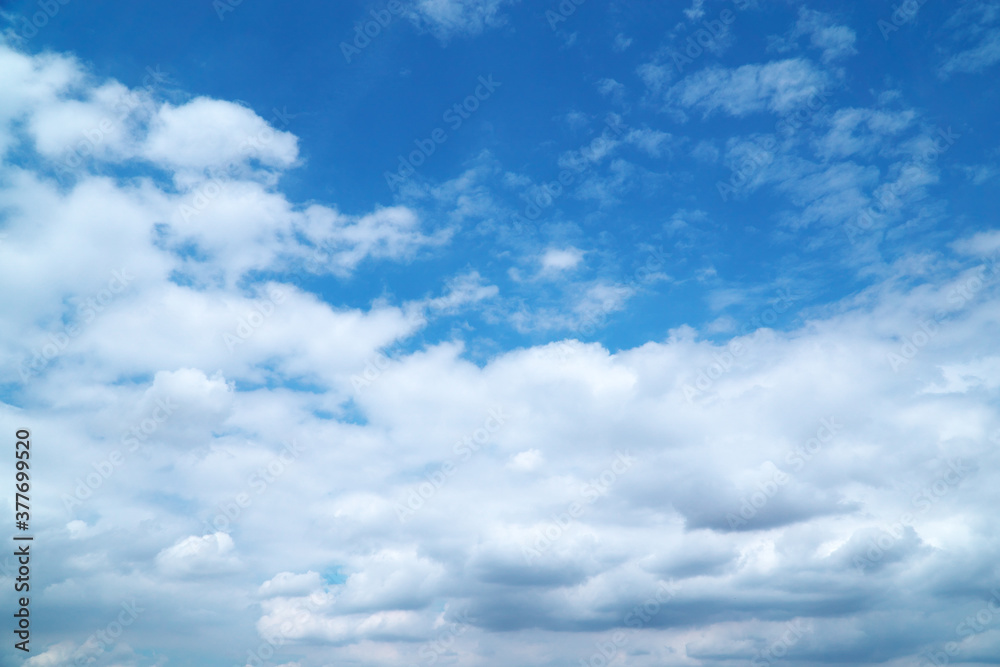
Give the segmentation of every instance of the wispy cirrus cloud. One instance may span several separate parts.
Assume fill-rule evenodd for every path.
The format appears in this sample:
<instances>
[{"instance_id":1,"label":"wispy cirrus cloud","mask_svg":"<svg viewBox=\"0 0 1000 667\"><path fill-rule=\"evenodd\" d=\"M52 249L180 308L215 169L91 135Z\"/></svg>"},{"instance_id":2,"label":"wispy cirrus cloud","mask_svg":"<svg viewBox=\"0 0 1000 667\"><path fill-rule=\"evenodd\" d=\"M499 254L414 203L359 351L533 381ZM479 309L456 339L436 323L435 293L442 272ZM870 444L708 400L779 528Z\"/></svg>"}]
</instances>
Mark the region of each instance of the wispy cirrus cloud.
<instances>
[{"instance_id":1,"label":"wispy cirrus cloud","mask_svg":"<svg viewBox=\"0 0 1000 667\"><path fill-rule=\"evenodd\" d=\"M763 111L778 113L788 112L819 92L829 84L827 75L805 59L796 58L762 64L746 65L734 68L708 67L686 77L667 90L664 98L668 106L683 110L696 110L707 116L720 112L736 117Z\"/></svg>"},{"instance_id":2,"label":"wispy cirrus cloud","mask_svg":"<svg viewBox=\"0 0 1000 667\"><path fill-rule=\"evenodd\" d=\"M445 40L453 37L474 36L486 29L503 25L506 19L502 11L505 6L518 2L518 0L414 0L411 11L418 24L424 26L436 36Z\"/></svg>"}]
</instances>

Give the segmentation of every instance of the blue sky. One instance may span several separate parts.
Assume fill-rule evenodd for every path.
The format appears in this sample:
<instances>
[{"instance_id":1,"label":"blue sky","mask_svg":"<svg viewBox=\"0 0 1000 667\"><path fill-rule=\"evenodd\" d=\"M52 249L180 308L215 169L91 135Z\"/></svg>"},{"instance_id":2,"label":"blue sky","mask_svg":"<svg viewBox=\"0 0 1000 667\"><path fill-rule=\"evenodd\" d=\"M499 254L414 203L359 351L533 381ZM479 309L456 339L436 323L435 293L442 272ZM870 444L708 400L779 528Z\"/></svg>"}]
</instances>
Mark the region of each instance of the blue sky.
<instances>
[{"instance_id":1,"label":"blue sky","mask_svg":"<svg viewBox=\"0 0 1000 667\"><path fill-rule=\"evenodd\" d=\"M31 657L3 646L4 661L29 667L98 666L552 665L925 664L944 654L951 663L997 664L1000 623L989 604L998 586L994 479L999 461L998 232L1000 5L996 0L849 3L746 0L647 2L452 0L278 4L254 0L162 4L37 1L0 3L0 271L4 277L0 393L5 429L30 428L39 444L35 526L40 542L36 631ZM133 599L144 609L112 643L93 639ZM982 608L991 621L960 627ZM639 619L628 611L647 603L657 610Z\"/></svg>"},{"instance_id":2,"label":"blue sky","mask_svg":"<svg viewBox=\"0 0 1000 667\"><path fill-rule=\"evenodd\" d=\"M827 96L824 117L837 109L880 107L893 114L920 109L905 132L887 138L891 146L866 146L863 167L884 173L918 132L950 127L959 138L932 187L956 189L941 212L950 222L880 244L876 261L890 262L904 252L938 246L949 236L980 228L988 200L963 169L987 168L996 158L996 127L987 119L994 91L976 85L978 72L944 75L949 53L975 50L976 37L946 26L950 8L933 4L884 38L878 20L893 20L880 5L833 6L774 3L744 10L734 3L708 4L687 18L684 7L583 5L552 28L548 5L478 4L451 23L428 11L417 25L397 15L348 63L340 43L354 45L357 27L383 7L339 3L279 12L263 3L244 3L227 12L200 2L163 8L163 16L148 16L150 10L69 3L29 43L71 51L93 64L94 73L140 87L150 67L163 72L162 96L203 95L242 102L269 122L277 109L290 115L276 124L300 138L299 167L282 175L282 189L292 200L327 202L350 214L399 203L434 210L427 223L440 229L454 226L454 198L429 202L425 191L473 174L484 209L468 217L444 253L434 253L405 268L407 280L384 280L385 266L362 267L348 291L332 284L338 302L361 306L388 288L401 299L416 298L434 290L438 276L471 267L513 296L537 302L542 296L509 280L513 262L495 255L536 253L549 246L570 244L592 255L586 266L592 278L621 283L629 275L640 244L672 244L667 227L677 214L699 218L687 224L701 236L690 248L673 247L668 281L643 288L643 321L610 327L596 338L614 347L632 346L682 324L699 325L719 314L705 302L705 292L756 287L761 293L733 304L733 316L743 317L783 279L801 283L804 303L832 301L870 284L839 218L811 224L773 181L723 202L718 185L733 175L724 152L712 161L691 156L700 143L712 156L735 137L752 137L774 132L776 115L748 107L734 113L663 98L687 73L790 60L807 67ZM560 156L590 144L611 113L639 135L595 166L589 194L574 193L545 208L527 231L510 229L510 215L526 207L531 187L557 180ZM440 126L449 136L411 179L418 192L400 195L387 188L385 175ZM502 85L455 131L442 118L443 112L475 91L478 77L493 75ZM816 153L812 126L791 137L790 157L809 160L803 171L838 167L856 156ZM828 52L813 44L819 32L841 24L852 33ZM733 17L725 32L690 51L698 30L720 26L722 10ZM522 186L481 182L491 170L521 179ZM857 172L856 197L868 196L878 185ZM573 331L544 325L535 342ZM713 285L697 278L703 271L714 271ZM978 103L955 105L976 90ZM694 60L674 60L691 51Z\"/></svg>"}]
</instances>

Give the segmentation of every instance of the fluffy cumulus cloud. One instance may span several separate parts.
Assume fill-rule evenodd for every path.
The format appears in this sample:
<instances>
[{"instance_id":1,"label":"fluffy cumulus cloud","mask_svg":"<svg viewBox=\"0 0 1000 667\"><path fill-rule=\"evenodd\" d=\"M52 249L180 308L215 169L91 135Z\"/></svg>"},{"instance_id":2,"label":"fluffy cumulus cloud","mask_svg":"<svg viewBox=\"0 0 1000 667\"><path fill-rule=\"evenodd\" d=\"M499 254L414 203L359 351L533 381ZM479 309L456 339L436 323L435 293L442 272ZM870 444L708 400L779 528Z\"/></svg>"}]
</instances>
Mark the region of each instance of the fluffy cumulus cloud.
<instances>
[{"instance_id":1,"label":"fluffy cumulus cloud","mask_svg":"<svg viewBox=\"0 0 1000 667\"><path fill-rule=\"evenodd\" d=\"M921 654L992 665L1000 651L998 472L1000 468L1000 233L984 227L954 243L885 259L870 286L834 303L804 307L788 328L775 325L791 306L786 300L766 305L752 321L719 323L724 338L683 325L621 350L570 338L473 354L462 335L470 308L489 309L503 294L486 271L461 263L428 291L347 305L327 285L344 285L370 264L394 271L452 243L459 224L398 202L351 215L324 204L292 202L281 189L281 176L300 164L298 138L244 106L205 97L173 102L96 77L69 56L28 54L0 45L0 279L3 283L0 352L7 399L0 412L7 433L32 424L38 474L33 520L47 559L32 605L59 612L59 624L39 633L28 667L208 665L581 665L883 664L904 667ZM744 193L765 186L803 208L783 229L844 225L887 187L901 199L899 216L940 176L921 157L941 135L902 105L859 105L808 111L790 139L779 130L697 149L738 169L766 143L769 157L743 179ZM665 107L710 118L796 112L829 86L833 74L802 56L760 64L705 66L673 83L647 69L643 77ZM572 302L568 314L495 309L490 316L515 330L536 331L598 321L665 277L661 257L628 281L586 273L604 254L565 238L525 253L523 283L564 287ZM667 155L672 134L638 126L561 159L580 174L618 153L652 159ZM499 21L503 2L420 1L414 9L440 35L479 31ZM824 15L803 11L789 39L806 37L828 67L854 52L855 34ZM664 226L683 245L706 233L711 217L699 209ZM750 294L718 289L719 309ZM694 21L713 6L696 0L685 13ZM9 557L0 560L5 586L14 573ZM448 315L458 323L442 334L435 320Z\"/></svg>"},{"instance_id":2,"label":"fluffy cumulus cloud","mask_svg":"<svg viewBox=\"0 0 1000 667\"><path fill-rule=\"evenodd\" d=\"M789 656L806 663L832 653L850 663L890 636L899 656L914 650L912 625L922 628L921 646L929 648L957 639L944 629L986 604L995 554L994 484L1000 421L995 409L998 363L993 343L1000 327L996 256L987 254L957 276L942 266L914 289L880 287L785 334L762 327L719 346L680 329L667 340L616 353L573 341L503 354L481 368L463 359L460 345L439 345L395 361L354 399L365 424L316 417L316 395L284 390L229 390L190 369L158 374L143 395L128 399L126 387L77 382L87 393L67 398L48 439L71 439L75 446L53 477L53 487L70 490L117 447L125 458L109 479L62 507L47 507L51 549L66 555L68 572L42 595L45 604L74 606L95 598L112 607L129 595L177 631L214 645L211 633L233 626L246 651L256 652L268 637L283 654L310 665L337 658L404 665L441 644L460 655L508 655L512 636L535 664L585 658L625 627L629 641L613 645L636 664L669 664L680 655L707 664L752 658L796 628ZM134 453L118 441L109 412L130 399L137 405L140 445ZM994 627L961 642L970 655L1000 640ZM135 625L130 641L155 646L165 629ZM193 421L185 410L218 415L189 431L172 431L171 420ZM146 435L143 414L166 424ZM988 247L993 238L966 241L974 252ZM156 413L156 396L175 413Z\"/></svg>"},{"instance_id":3,"label":"fluffy cumulus cloud","mask_svg":"<svg viewBox=\"0 0 1000 667\"><path fill-rule=\"evenodd\" d=\"M142 149L142 155L151 161L178 170L182 168L199 169L215 165L219 166L250 156L269 166L289 166L297 158L297 142L294 136L286 132L276 131L252 111L232 103L203 98L197 98L178 107L164 103L150 120L149 132Z\"/></svg>"},{"instance_id":4,"label":"fluffy cumulus cloud","mask_svg":"<svg viewBox=\"0 0 1000 667\"><path fill-rule=\"evenodd\" d=\"M556 272L573 269L582 261L584 254L578 248L572 248L560 249L556 248L548 249L541 258L542 270L548 272Z\"/></svg>"}]
</instances>

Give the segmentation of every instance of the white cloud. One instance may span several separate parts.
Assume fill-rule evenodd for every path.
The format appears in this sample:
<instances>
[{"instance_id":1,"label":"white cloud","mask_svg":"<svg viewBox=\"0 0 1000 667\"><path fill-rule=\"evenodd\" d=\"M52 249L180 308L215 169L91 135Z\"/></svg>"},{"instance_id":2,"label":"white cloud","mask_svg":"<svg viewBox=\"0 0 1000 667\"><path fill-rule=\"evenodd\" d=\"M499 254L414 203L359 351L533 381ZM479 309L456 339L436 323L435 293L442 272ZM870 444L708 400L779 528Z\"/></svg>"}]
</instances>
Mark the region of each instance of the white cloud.
<instances>
[{"instance_id":1,"label":"white cloud","mask_svg":"<svg viewBox=\"0 0 1000 667\"><path fill-rule=\"evenodd\" d=\"M43 653L29 657L24 664L27 667L63 667L72 664L71 659L75 651L76 647L73 642L60 642L49 646Z\"/></svg>"},{"instance_id":2,"label":"white cloud","mask_svg":"<svg viewBox=\"0 0 1000 667\"><path fill-rule=\"evenodd\" d=\"M603 206L611 206L619 201L619 196L636 185L638 180L637 175L638 168L632 163L624 159L617 158L610 161L606 173L590 173L582 181L576 192L576 196L581 199L594 201Z\"/></svg>"},{"instance_id":3,"label":"white cloud","mask_svg":"<svg viewBox=\"0 0 1000 667\"><path fill-rule=\"evenodd\" d=\"M460 343L433 344L394 354L361 392L351 382L385 347L421 332L432 315L478 304L498 293L481 274L465 269L427 297L394 305L388 296L367 307L335 306L288 279L252 280L255 270L277 272L307 257L343 281L364 261L407 261L448 238L404 206L347 216L326 205L297 206L258 174L235 174L194 220L178 212L207 182L187 173L178 192L126 172L127 146L145 146L141 123L136 134L117 135L101 158L125 170L123 177L93 176L85 165L60 189L46 167L0 165L0 204L8 236L0 247L0 281L20 287L1 293L0 355L20 406L0 405L6 433L30 423L48 460L36 521L54 569L31 603L64 613L60 630L81 640L116 619L123 602L136 598L149 615L128 629L130 644L147 648L122 663L145 667L162 659L164 637L184 637L203 660L230 660L235 646L257 649L266 637L283 636L295 656L273 656L275 664L409 664L450 629L448 648L463 663L534 664L586 657L670 580L679 587L629 640L629 662L638 666L750 659L795 620L807 630L788 658L862 663L874 636L888 639L881 656L898 663L952 640L955 623L981 608L993 585L998 552L996 505L999 282L990 258L1000 247L998 232L985 229L949 248L901 258L888 278L839 302L800 313L800 323L780 332L765 326L713 343L684 326L618 351L574 340L497 352L473 363ZM70 61L0 50L7 78L0 135L44 156L71 139L37 114L72 99L97 106L105 84L89 84ZM675 101L706 113L789 109L820 76L803 60L729 70L713 69L679 84ZM779 159L767 179L807 206L806 219L833 221L881 182L878 171L852 162L793 164ZM599 276L568 287L570 308L509 317L514 328L582 327L623 309L645 283ZM156 166L171 175L200 169L207 158L188 144L199 116L150 103L168 111ZM866 113L838 119L824 144L831 155L859 155L861 132L884 136L910 128L906 115ZM550 241L524 257L561 273L583 264L584 250ZM54 339L63 347L28 381L17 376L19 362ZM45 647L30 667L62 667L77 641ZM275 173L295 160L291 142L268 158ZM251 129L261 126L243 109L211 107ZM451 203L474 191L472 176L440 195ZM678 234L706 217L696 210L667 227ZM716 290L715 307L746 297L744 291ZM173 400L177 416L161 422L155 410ZM720 317L709 332L736 331L739 324ZM418 509L402 522L397 507L412 502ZM609 144L588 163L603 160L622 144ZM633 172L616 162L622 182ZM343 573L332 584L318 573Z\"/></svg>"},{"instance_id":4,"label":"white cloud","mask_svg":"<svg viewBox=\"0 0 1000 667\"><path fill-rule=\"evenodd\" d=\"M528 472L536 470L544 461L544 457L538 449L532 449L517 453L512 457L508 465L511 469Z\"/></svg>"},{"instance_id":5,"label":"white cloud","mask_svg":"<svg viewBox=\"0 0 1000 667\"><path fill-rule=\"evenodd\" d=\"M657 95L661 94L673 77L673 67L660 63L646 63L641 65L637 69L637 73L643 81L652 94Z\"/></svg>"},{"instance_id":6,"label":"white cloud","mask_svg":"<svg viewBox=\"0 0 1000 667\"><path fill-rule=\"evenodd\" d=\"M95 85L73 59L60 56L46 56L33 59L4 46L2 56L6 72L4 84L12 102L0 108L0 120L17 118L21 114L29 114L27 132L38 152L50 160L62 172L75 174L80 165L91 159L114 162L138 158L170 171L200 171L206 168L229 169L232 175L246 173L247 163L252 160L267 168L289 168L298 158L297 138L288 132L275 128L251 110L231 102L200 97L178 105L154 101L149 88L131 90L114 80ZM6 149L13 139L6 133L0 147ZM178 174L179 179L190 181L192 175Z\"/></svg>"},{"instance_id":7,"label":"white cloud","mask_svg":"<svg viewBox=\"0 0 1000 667\"><path fill-rule=\"evenodd\" d=\"M301 230L320 250L315 254L321 265L338 274L347 275L366 258L401 260L411 258L418 250L427 246L442 245L450 239L452 230L447 228L441 229L433 235L427 235L422 232L417 215L410 209L403 207L382 208L359 218L351 218L321 206L312 206L305 211Z\"/></svg>"},{"instance_id":8,"label":"white cloud","mask_svg":"<svg viewBox=\"0 0 1000 667\"><path fill-rule=\"evenodd\" d=\"M207 167L222 167L231 162L241 163L252 158L267 166L287 168L294 163L298 155L297 139L292 133L275 129L251 110L230 102L200 97L179 106L163 104L150 121L149 133L141 153L151 161L177 169L203 169Z\"/></svg>"},{"instance_id":9,"label":"white cloud","mask_svg":"<svg viewBox=\"0 0 1000 667\"><path fill-rule=\"evenodd\" d=\"M110 82L90 91L86 100L60 100L54 99L39 108L32 118L30 128L39 152L53 159L67 159L68 155L75 153L81 156L93 155L101 159L110 160L134 156L138 151L135 135L135 117L148 110L149 98L142 93L134 93L118 82Z\"/></svg>"},{"instance_id":10,"label":"white cloud","mask_svg":"<svg viewBox=\"0 0 1000 667\"><path fill-rule=\"evenodd\" d=\"M0 50L0 86L6 92L0 102L0 157L4 156L15 140L10 121L22 119L31 112L46 107L61 93L67 92L83 76L80 67L74 59L50 54L32 58L4 46Z\"/></svg>"},{"instance_id":11,"label":"white cloud","mask_svg":"<svg viewBox=\"0 0 1000 667\"><path fill-rule=\"evenodd\" d=\"M608 78L603 78L598 83L597 87L599 92L604 96L609 97L616 102L620 103L624 98L625 86L616 80Z\"/></svg>"},{"instance_id":12,"label":"white cloud","mask_svg":"<svg viewBox=\"0 0 1000 667\"><path fill-rule=\"evenodd\" d=\"M993 164L979 164L981 165L967 166L962 168L973 185L979 186L991 180L1000 174L1000 166Z\"/></svg>"},{"instance_id":13,"label":"white cloud","mask_svg":"<svg viewBox=\"0 0 1000 667\"><path fill-rule=\"evenodd\" d=\"M239 562L234 553L234 542L228 534L220 532L202 536L190 536L157 554L156 561L159 568L169 576L214 575L229 571L238 566Z\"/></svg>"},{"instance_id":14,"label":"white cloud","mask_svg":"<svg viewBox=\"0 0 1000 667\"><path fill-rule=\"evenodd\" d=\"M943 50L950 53L938 69L938 74L945 78L957 73L975 73L983 71L1000 62L1000 19L1000 5L994 0L972 0L959 6L944 26L956 46L950 45Z\"/></svg>"},{"instance_id":15,"label":"white cloud","mask_svg":"<svg viewBox=\"0 0 1000 667\"><path fill-rule=\"evenodd\" d=\"M698 109L706 116L721 111L733 116L741 116L766 110L775 113L786 113L802 104L825 88L827 84L827 76L805 59L789 59L758 65L746 65L731 69L714 66L703 69L683 79L668 90L666 97L669 104L685 109Z\"/></svg>"},{"instance_id":16,"label":"white cloud","mask_svg":"<svg viewBox=\"0 0 1000 667\"><path fill-rule=\"evenodd\" d=\"M883 147L885 137L898 134L911 126L916 116L915 112L911 110L895 112L881 110L850 108L842 108L835 112L830 122L831 126L827 134L819 140L819 154L825 158L850 156L856 154L868 154Z\"/></svg>"},{"instance_id":17,"label":"white cloud","mask_svg":"<svg viewBox=\"0 0 1000 667\"><path fill-rule=\"evenodd\" d=\"M367 215L347 216L317 203L301 211L272 189L276 171L294 166L298 152L296 137L276 128L243 106L200 97L182 105L155 102L148 91L129 91L116 82L93 84L73 60L58 56L27 57L3 45L0 56L7 64L8 100L0 112L0 150L17 140L29 142L72 187L59 190L52 181L27 172L12 172L20 184L1 195L13 212L8 222L9 249L17 248L29 230L65 228L44 254L66 253L65 277L80 271L82 262L94 262L90 268L141 265L147 274L175 270L197 284L235 283L248 271L301 269L347 276L367 259L402 261L412 259L421 248L446 244L451 234L449 227L426 233L414 211L401 207L381 208ZM172 175L181 192L165 191L139 176L132 187L116 188L109 179L94 177L86 169L91 159L126 169L132 159L145 160ZM79 253L80 243L104 245L101 253ZM15 133L16 121L26 117L25 132ZM156 236L159 248L149 246L149 236ZM51 271L42 284L59 278ZM97 216L109 223L94 227Z\"/></svg>"},{"instance_id":18,"label":"white cloud","mask_svg":"<svg viewBox=\"0 0 1000 667\"><path fill-rule=\"evenodd\" d=\"M826 26L818 25L813 31L811 37L811 46L822 50L822 61L829 62L857 53L855 47L856 35L853 30L845 26Z\"/></svg>"},{"instance_id":19,"label":"white cloud","mask_svg":"<svg viewBox=\"0 0 1000 667\"><path fill-rule=\"evenodd\" d=\"M303 597L322 587L322 579L318 573L310 571L302 574L296 574L289 572L279 573L261 585L258 591L258 595L263 598L284 597Z\"/></svg>"},{"instance_id":20,"label":"white cloud","mask_svg":"<svg viewBox=\"0 0 1000 667\"><path fill-rule=\"evenodd\" d=\"M567 125L570 129L577 130L586 126L590 120L587 115L579 111L574 110L569 112L563 117Z\"/></svg>"},{"instance_id":21,"label":"white cloud","mask_svg":"<svg viewBox=\"0 0 1000 667\"><path fill-rule=\"evenodd\" d=\"M612 49L617 52L623 52L629 48L634 39L627 37L623 33L618 33L615 38Z\"/></svg>"},{"instance_id":22,"label":"white cloud","mask_svg":"<svg viewBox=\"0 0 1000 667\"><path fill-rule=\"evenodd\" d=\"M461 307L495 297L499 294L499 288L494 285L485 284L478 272L473 271L455 278L447 282L448 293L443 296L427 300L426 304L430 309L447 312L455 312Z\"/></svg>"},{"instance_id":23,"label":"white cloud","mask_svg":"<svg viewBox=\"0 0 1000 667\"><path fill-rule=\"evenodd\" d=\"M702 162L713 163L719 159L720 153L718 148L711 142L706 140L702 140L697 143L691 152L692 157Z\"/></svg>"},{"instance_id":24,"label":"white cloud","mask_svg":"<svg viewBox=\"0 0 1000 667\"><path fill-rule=\"evenodd\" d=\"M660 157L664 151L670 150L665 146L672 140L672 135L662 131L649 128L642 128L630 130L625 137L624 141L637 147L651 157Z\"/></svg>"},{"instance_id":25,"label":"white cloud","mask_svg":"<svg viewBox=\"0 0 1000 667\"><path fill-rule=\"evenodd\" d=\"M837 24L831 15L802 7L799 11L798 19L793 29L784 37L772 38L771 47L782 52L794 49L802 36L808 36L811 47L822 51L821 58L824 63L829 63L857 53L855 46L856 40L856 32L848 26Z\"/></svg>"},{"instance_id":26,"label":"white cloud","mask_svg":"<svg viewBox=\"0 0 1000 667\"><path fill-rule=\"evenodd\" d=\"M95 520L127 529L127 537L105 534L54 541L50 548L95 559L72 577L82 590L127 589L136 582L108 566L131 554L152 604L177 628L192 631L203 620L179 613L186 605L243 623L229 607L250 596L260 602L257 632L294 638L303 664L375 652L403 662L414 642L431 642L466 609L474 620L453 643L460 653L502 655L512 636L533 650L570 651L589 631L610 632L663 581L676 580L680 591L630 644L652 651L636 664L661 664L657 651L668 645L683 655L701 655L677 620L694 623L736 656L747 648L723 640L728 631L763 639L773 630L748 619L778 605L794 617L807 618L815 651L828 650L827 631L848 651L863 651L863 639L835 634L846 618L872 624L885 613L883 591L930 571L963 583L972 598L989 583L976 573L994 560L992 515L977 510L988 505L994 445L987 440L1000 426L990 399L998 378L991 327L997 326L997 282L990 282L959 307L948 298L966 279L942 272L921 287L878 286L785 334L763 329L738 338L746 347L705 389L698 389L698 375L724 359L727 347L676 332L665 340L613 353L595 344L567 343L564 355L542 347L503 353L479 367L462 358L460 347L444 345L396 358L386 374L354 399L365 422L330 421L313 415L318 406L337 403L308 392L260 389L236 391L226 433L202 431L212 451L186 461L136 458L85 506ZM87 406L128 401L119 385L76 381L90 392L59 390L63 417L46 419L53 438L117 430ZM863 561L871 539L913 507L911 497L941 480L956 457L968 468L877 561ZM265 442L296 436L306 447L303 457L259 495L246 481L274 452L244 444L246 437ZM393 508L447 461L459 463L405 525ZM68 487L107 447L87 438L74 449L49 483ZM251 497L232 535L191 533L241 492ZM889 358L941 307L948 310L934 336L895 372ZM735 529L727 522L778 468L792 477ZM498 405L503 422L487 444L464 461L453 448L475 433ZM960 605L929 590L914 592L936 603L926 642L942 637L942 619L962 616ZM213 396L211 380L185 372L169 376L172 389ZM814 615L814 605L840 602L845 581L861 591L843 615ZM843 426L806 459L796 452L815 437L825 418ZM615 307L621 291L599 285L586 293L598 308ZM186 499L183 505L150 504L147 488L170 488ZM550 528L575 500L586 512L563 529ZM788 576L805 583L816 593L807 603L787 591ZM342 584L324 584L316 573L333 565L346 575ZM891 610L912 623L922 623L909 599ZM306 300L280 304L296 329L293 312L311 307ZM626 450L636 463L615 473L616 450ZM282 535L304 535L294 549L274 537L277 525ZM728 599L723 615L705 600ZM856 570L855 559L862 560L877 577ZM136 624L134 639L145 642L147 630ZM690 404L684 394L689 382L698 394ZM299 356L303 351L288 345L280 355ZM528 561L524 548L540 551ZM31 410L16 419L36 419Z\"/></svg>"},{"instance_id":27,"label":"white cloud","mask_svg":"<svg viewBox=\"0 0 1000 667\"><path fill-rule=\"evenodd\" d=\"M573 247L563 249L553 248L548 249L541 258L542 270L547 272L552 271L559 272L576 268L583 259L584 253L580 250Z\"/></svg>"},{"instance_id":28,"label":"white cloud","mask_svg":"<svg viewBox=\"0 0 1000 667\"><path fill-rule=\"evenodd\" d=\"M412 8L413 13L419 24L427 26L429 30L441 39L447 39L454 36L473 36L481 33L485 28L501 26L506 20L500 10L506 5L516 2L518 0L416 0Z\"/></svg>"},{"instance_id":29,"label":"white cloud","mask_svg":"<svg viewBox=\"0 0 1000 667\"><path fill-rule=\"evenodd\" d=\"M958 72L974 73L982 71L1000 61L1000 30L992 30L974 47L960 52L949 57L947 61L940 68L941 74L948 75Z\"/></svg>"},{"instance_id":30,"label":"white cloud","mask_svg":"<svg viewBox=\"0 0 1000 667\"><path fill-rule=\"evenodd\" d=\"M684 13L690 21L696 21L704 17L705 13L704 8L704 0L693 0L692 6L684 11Z\"/></svg>"},{"instance_id":31,"label":"white cloud","mask_svg":"<svg viewBox=\"0 0 1000 667\"><path fill-rule=\"evenodd\" d=\"M620 284L598 281L587 289L584 297L577 305L575 309L585 320L594 317L602 317L608 314L622 309L627 301L635 292L636 288L630 285Z\"/></svg>"},{"instance_id":32,"label":"white cloud","mask_svg":"<svg viewBox=\"0 0 1000 667\"><path fill-rule=\"evenodd\" d=\"M990 230L977 233L972 236L959 240L952 245L957 251L965 254L983 258L995 255L1000 252L1000 231L994 230Z\"/></svg>"}]
</instances>

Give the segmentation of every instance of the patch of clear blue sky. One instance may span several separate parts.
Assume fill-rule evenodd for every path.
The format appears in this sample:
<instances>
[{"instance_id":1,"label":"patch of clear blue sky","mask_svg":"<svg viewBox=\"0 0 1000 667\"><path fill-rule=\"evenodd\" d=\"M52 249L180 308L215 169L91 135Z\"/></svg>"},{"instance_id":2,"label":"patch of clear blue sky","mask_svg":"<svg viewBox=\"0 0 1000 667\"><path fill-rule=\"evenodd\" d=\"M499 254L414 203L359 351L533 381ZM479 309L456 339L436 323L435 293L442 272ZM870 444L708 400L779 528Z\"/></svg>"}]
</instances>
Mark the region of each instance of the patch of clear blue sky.
<instances>
[{"instance_id":1,"label":"patch of clear blue sky","mask_svg":"<svg viewBox=\"0 0 1000 667\"><path fill-rule=\"evenodd\" d=\"M398 203L383 175L438 126L447 129L448 139L419 169L418 178L437 184L457 177L486 150L500 170L525 174L539 184L559 175L558 157L591 141L609 112L623 113L627 125L669 132L681 140L670 157L652 158L628 149L621 155L654 176L606 205L564 197L543 212L525 244L512 242L510 234L483 233L478 220L464 222L451 243L408 264L365 263L352 279L287 276L339 306L364 306L383 294L399 302L442 293L445 278L473 269L508 295L533 306L560 306L558 290L535 283L516 283L507 275L519 252L570 245L589 251L586 277L626 282L645 258L643 246L664 246L671 251L665 271L676 281L651 284L587 338L617 349L664 338L668 329L685 323L698 327L726 313L740 323L763 307L779 285L790 285L802 298L777 326L794 323L797 309L835 301L866 285L847 240L820 228L776 235L780 217L796 207L769 188L735 201L723 202L715 185L731 173L722 164L706 165L690 157L690 148L704 138L723 145L728 138L773 130L776 118L770 113L703 118L695 111L685 124L662 112L647 94L636 69L671 47L682 47L693 26L677 28L689 3L587 1L554 33L543 14L557 3L525 2L503 8L507 23L472 37L457 35L444 42L398 17L348 64L339 47L381 2L280 2L245 0L221 21L209 0L179 0L168 4L71 0L27 45L28 51L72 51L102 75L139 88L148 66L168 73L171 87L192 94L242 101L268 120L276 107L296 114L286 129L299 136L305 165L285 175L280 188L294 201L329 203L350 214L364 214L376 206ZM927 2L914 22L884 40L876 21L892 11L888 3L846 3L809 2L811 8L829 12L858 33L857 54L843 61L830 97L833 108L870 107L881 90L897 89L928 125L954 128L962 137L942 161L941 182L931 187L939 207L932 224L878 246L885 262L914 249L942 248L948 240L986 225L993 215L988 187L974 187L956 165L987 163L998 142L996 89L981 88L982 78L959 74L943 81L935 75L950 3ZM720 56L702 54L685 74L713 65L732 67L789 57L767 50L768 36L787 33L800 4L773 2L737 14L733 45ZM473 312L435 321L420 337L428 343L464 329L482 354L574 335L573 330L515 332L501 319ZM503 85L458 130L448 130L442 112L474 91L479 76L491 75ZM663 226L678 210L705 212L690 243L678 248ZM503 210L492 223L506 225L508 212L524 207L517 190L486 183ZM749 296L721 311L711 308L707 296L718 289L744 289ZM627 87L623 106L598 93L596 83L607 77ZM431 229L449 224L445 210L425 209L422 215ZM4 10L15 15L37 11L34 2L12 2ZM590 123L575 130L563 119L572 111L585 113ZM705 19L715 18L730 1L708 2ZM619 32L633 41L623 53L612 48ZM709 266L718 274L713 282L694 279ZM818 51L794 51L818 61Z\"/></svg>"}]
</instances>

